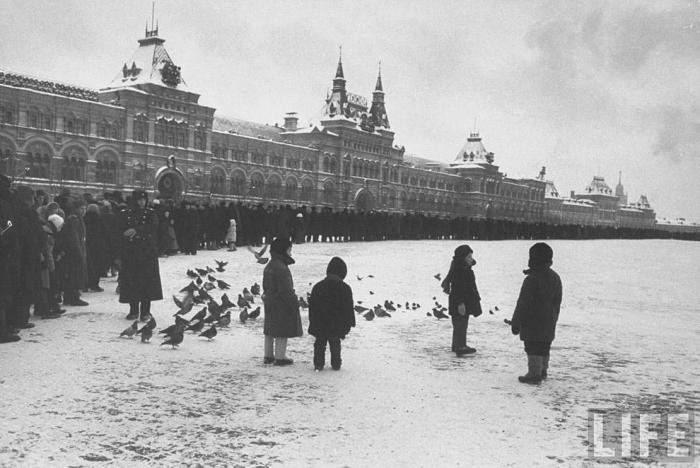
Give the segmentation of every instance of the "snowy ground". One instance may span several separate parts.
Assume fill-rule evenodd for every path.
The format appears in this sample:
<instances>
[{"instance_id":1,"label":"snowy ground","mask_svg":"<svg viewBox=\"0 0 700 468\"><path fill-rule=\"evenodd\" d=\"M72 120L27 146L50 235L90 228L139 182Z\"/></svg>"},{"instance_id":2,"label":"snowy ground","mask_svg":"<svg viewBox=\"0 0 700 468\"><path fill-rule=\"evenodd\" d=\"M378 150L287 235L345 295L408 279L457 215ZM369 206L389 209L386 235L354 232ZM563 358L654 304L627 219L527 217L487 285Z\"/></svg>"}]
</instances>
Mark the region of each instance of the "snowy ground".
<instances>
[{"instance_id":1,"label":"snowy ground","mask_svg":"<svg viewBox=\"0 0 700 468\"><path fill-rule=\"evenodd\" d=\"M36 328L22 333L23 341L0 347L0 424L0 466L151 466L158 465L245 466L585 466L591 464L587 450L587 409L592 408L625 408L631 411L700 407L700 287L700 243L669 241L552 241L556 268L564 282L564 302L550 366L550 379L537 387L517 383L527 363L520 343L502 321L509 318L522 280L530 241L472 242L484 315L470 321L468 341L479 352L459 359L449 352L451 323L426 316L434 301L447 302L433 274L446 272L456 242L397 242L300 245L292 250L297 262L291 268L298 294L305 294L322 277L330 255L346 258L355 298L370 306L388 299L421 303L421 309L367 322L363 318L343 343L343 369L312 371L312 336L291 340L289 354L296 362L287 368L262 365L262 318L242 324L235 321L211 342L188 333L180 349L161 348L155 335L151 344L117 337L127 325L125 305L118 305L114 279L102 280L106 292L84 294L91 306L69 309L62 320L38 321ZM189 282L184 270L213 264L216 258L230 261L227 271L216 276L232 284L229 296L262 279L262 269L244 249L231 254L222 250L160 259L164 291L167 298ZM171 299L154 303L153 312L160 328L170 324L175 309Z\"/></svg>"}]
</instances>

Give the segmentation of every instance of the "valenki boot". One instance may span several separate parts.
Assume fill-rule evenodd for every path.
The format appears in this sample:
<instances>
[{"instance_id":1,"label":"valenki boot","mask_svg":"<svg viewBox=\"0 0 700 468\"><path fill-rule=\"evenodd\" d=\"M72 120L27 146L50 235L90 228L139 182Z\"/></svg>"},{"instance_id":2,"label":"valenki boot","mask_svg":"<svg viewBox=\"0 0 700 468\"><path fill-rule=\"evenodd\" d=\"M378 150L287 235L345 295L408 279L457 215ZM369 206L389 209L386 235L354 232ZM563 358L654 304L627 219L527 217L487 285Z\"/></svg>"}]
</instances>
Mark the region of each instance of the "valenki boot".
<instances>
[{"instance_id":1,"label":"valenki boot","mask_svg":"<svg viewBox=\"0 0 700 468\"><path fill-rule=\"evenodd\" d=\"M527 374L523 376L519 376L518 379L521 383L536 384L541 382L542 376L543 356L528 355L528 370Z\"/></svg>"},{"instance_id":2,"label":"valenki boot","mask_svg":"<svg viewBox=\"0 0 700 468\"><path fill-rule=\"evenodd\" d=\"M541 376L542 380L547 378L547 373L549 361L549 355L547 355L542 357L543 359L542 369Z\"/></svg>"}]
</instances>

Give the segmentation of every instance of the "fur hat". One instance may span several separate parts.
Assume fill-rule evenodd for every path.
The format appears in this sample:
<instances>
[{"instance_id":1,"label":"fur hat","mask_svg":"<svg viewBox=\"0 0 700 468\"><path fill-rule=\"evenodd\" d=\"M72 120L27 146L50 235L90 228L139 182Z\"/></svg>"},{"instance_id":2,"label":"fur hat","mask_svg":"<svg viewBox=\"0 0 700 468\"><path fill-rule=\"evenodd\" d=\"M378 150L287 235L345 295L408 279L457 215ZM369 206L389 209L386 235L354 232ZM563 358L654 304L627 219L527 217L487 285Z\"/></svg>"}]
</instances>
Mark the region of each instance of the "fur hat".
<instances>
[{"instance_id":1,"label":"fur hat","mask_svg":"<svg viewBox=\"0 0 700 468\"><path fill-rule=\"evenodd\" d=\"M473 253L473 251L467 244L463 244L456 248L454 252L454 258L464 258L468 256L469 254Z\"/></svg>"},{"instance_id":2,"label":"fur hat","mask_svg":"<svg viewBox=\"0 0 700 468\"><path fill-rule=\"evenodd\" d=\"M529 256L528 267L530 268L547 267L552 265L553 251L551 247L547 244L543 242L540 242L533 245L529 250Z\"/></svg>"},{"instance_id":3,"label":"fur hat","mask_svg":"<svg viewBox=\"0 0 700 468\"><path fill-rule=\"evenodd\" d=\"M327 267L326 274L328 275L333 274L338 276L342 279L346 278L347 272L347 266L345 262L339 257L333 257L330 261Z\"/></svg>"},{"instance_id":4,"label":"fur hat","mask_svg":"<svg viewBox=\"0 0 700 468\"><path fill-rule=\"evenodd\" d=\"M92 203L87 206L87 210L85 210L89 213L93 212L91 213L99 214L99 206L96 204Z\"/></svg>"},{"instance_id":5,"label":"fur hat","mask_svg":"<svg viewBox=\"0 0 700 468\"><path fill-rule=\"evenodd\" d=\"M53 214L48 217L48 221L53 224L56 229L56 231L60 231L62 228L64 224L64 219L60 216L57 214Z\"/></svg>"},{"instance_id":6,"label":"fur hat","mask_svg":"<svg viewBox=\"0 0 700 468\"><path fill-rule=\"evenodd\" d=\"M133 203L136 203L138 199L144 198L147 202L148 200L148 196L146 191L139 189L137 189L132 192L131 199Z\"/></svg>"},{"instance_id":7,"label":"fur hat","mask_svg":"<svg viewBox=\"0 0 700 468\"><path fill-rule=\"evenodd\" d=\"M279 254L286 255L287 251L292 245L289 239L281 237L276 237L272 242L270 246L270 252Z\"/></svg>"}]
</instances>

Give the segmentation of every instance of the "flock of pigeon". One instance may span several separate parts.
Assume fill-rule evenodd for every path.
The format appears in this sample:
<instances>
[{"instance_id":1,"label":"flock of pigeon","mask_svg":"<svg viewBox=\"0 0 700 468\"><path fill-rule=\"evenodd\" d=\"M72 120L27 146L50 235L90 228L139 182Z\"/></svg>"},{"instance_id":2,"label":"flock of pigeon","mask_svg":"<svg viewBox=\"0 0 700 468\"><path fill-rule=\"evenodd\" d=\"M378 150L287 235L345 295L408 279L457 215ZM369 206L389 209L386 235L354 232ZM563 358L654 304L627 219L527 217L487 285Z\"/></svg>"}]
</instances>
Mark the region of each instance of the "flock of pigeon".
<instances>
[{"instance_id":1,"label":"flock of pigeon","mask_svg":"<svg viewBox=\"0 0 700 468\"><path fill-rule=\"evenodd\" d=\"M236 303L232 302L226 291L222 294L219 302L211 296L214 289L229 290L231 285L213 275L223 273L228 262L216 260L216 270L211 267L188 269L186 275L191 279L189 284L181 289L179 293L184 293L184 297L179 298L173 295L173 301L178 309L174 315L175 323L157 332L165 338L161 345L170 345L173 349L178 347L184 340L185 332L190 331L209 340L213 339L218 333L218 329L230 327L231 319L231 309L238 308L238 318L241 323L245 323L249 319L253 320L260 316L261 309L259 305L253 309L255 298L261 294L260 285L256 282L249 288L245 288L238 295ZM145 343L149 342L157 325L155 320L152 316L139 330L137 320L121 333L120 337L132 338L136 335L141 335L141 341Z\"/></svg>"},{"instance_id":2,"label":"flock of pigeon","mask_svg":"<svg viewBox=\"0 0 700 468\"><path fill-rule=\"evenodd\" d=\"M218 333L218 329L228 327L231 322L231 309L238 307L238 318L241 323L258 318L262 310L259 305L252 309L256 297L261 295L260 285L256 282L249 288L245 287L239 295L235 304L224 291L218 303L209 293L215 289L229 290L231 285L213 275L223 273L228 262L216 260L216 270L211 267L188 269L186 274L192 281L179 291L185 295L181 299L173 295L173 300L178 309L174 315L175 323L159 331L165 338L161 345L170 345L174 350L183 342L186 331L190 331L211 341ZM357 300L353 310L369 322L377 318L390 318L392 313L400 311L415 311L421 309L421 304L407 301L403 305L388 299L371 307L364 306L362 300ZM156 326L156 320L152 317L139 329L137 319L119 335L122 337L132 338L140 334L142 343L149 343ZM434 295L434 304L431 311L426 312L426 316L442 319L450 318L445 312L449 309L439 302ZM269 258L263 257L268 246L264 246L259 252L249 248L259 264L266 264ZM299 305L304 309L308 308L308 292L305 297L299 296ZM364 276L355 275L358 281L375 277L371 274ZM496 306L488 311L492 315L500 308ZM438 273L433 277L440 282L442 276ZM192 314L196 305L202 307ZM509 319L504 319L505 324L510 324ZM369 295L375 295L374 291L369 290Z\"/></svg>"}]
</instances>

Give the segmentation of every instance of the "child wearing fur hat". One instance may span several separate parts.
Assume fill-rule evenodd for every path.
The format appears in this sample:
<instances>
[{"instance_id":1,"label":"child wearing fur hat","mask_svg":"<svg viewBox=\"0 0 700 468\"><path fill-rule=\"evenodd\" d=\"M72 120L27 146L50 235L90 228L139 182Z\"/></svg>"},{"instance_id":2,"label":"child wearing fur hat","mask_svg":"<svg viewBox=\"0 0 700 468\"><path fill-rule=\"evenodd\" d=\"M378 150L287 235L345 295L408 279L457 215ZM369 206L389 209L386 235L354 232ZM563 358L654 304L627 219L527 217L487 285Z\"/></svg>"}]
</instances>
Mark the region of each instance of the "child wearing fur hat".
<instances>
[{"instance_id":1,"label":"child wearing fur hat","mask_svg":"<svg viewBox=\"0 0 700 468\"><path fill-rule=\"evenodd\" d=\"M558 319L562 297L562 284L559 275L551 268L553 256L553 252L550 246L545 243L536 243L529 249L528 269L524 271L525 277L511 322L511 330L514 335L520 335L528 358L528 372L523 376L518 377L520 382L534 384L538 383L547 376L551 343L555 336L555 330Z\"/></svg>"},{"instance_id":2,"label":"child wearing fur hat","mask_svg":"<svg viewBox=\"0 0 700 468\"><path fill-rule=\"evenodd\" d=\"M344 261L339 257L333 257L328 264L326 272L326 278L315 284L309 298L309 334L316 337L314 348L314 367L316 371L321 371L325 364L325 357L326 343L330 348L332 370L339 370L342 364L341 353L341 341L356 324L353 309L354 304L351 287L343 281L347 273L347 267Z\"/></svg>"},{"instance_id":3,"label":"child wearing fur hat","mask_svg":"<svg viewBox=\"0 0 700 468\"><path fill-rule=\"evenodd\" d=\"M467 346L466 339L469 315L477 317L482 314L480 302L480 296L476 285L474 272L472 268L476 263L473 257L473 250L465 244L455 248L449 271L441 285L445 293L449 294L449 313L452 321L453 329L451 350L459 356L476 352L475 348Z\"/></svg>"}]
</instances>

